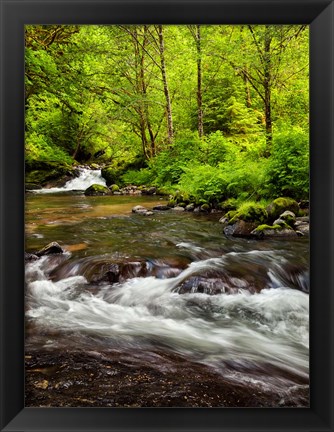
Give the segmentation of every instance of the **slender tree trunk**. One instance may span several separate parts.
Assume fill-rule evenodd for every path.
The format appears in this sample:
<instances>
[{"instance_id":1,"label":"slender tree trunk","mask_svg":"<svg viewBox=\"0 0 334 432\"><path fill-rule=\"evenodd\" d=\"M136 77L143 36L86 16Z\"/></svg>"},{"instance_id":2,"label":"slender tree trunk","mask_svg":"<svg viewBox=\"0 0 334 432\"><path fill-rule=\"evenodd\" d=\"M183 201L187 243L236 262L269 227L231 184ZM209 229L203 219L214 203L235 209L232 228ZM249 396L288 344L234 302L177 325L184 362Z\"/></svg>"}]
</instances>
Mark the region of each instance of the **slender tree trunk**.
<instances>
[{"instance_id":1,"label":"slender tree trunk","mask_svg":"<svg viewBox=\"0 0 334 432\"><path fill-rule=\"evenodd\" d=\"M166 69L165 58L165 53L164 40L163 29L162 25L158 25L159 44L160 52L161 71L165 97L166 101L167 126L168 142L169 146L171 146L173 142L174 137L173 122L172 109L171 102L168 85Z\"/></svg>"},{"instance_id":2,"label":"slender tree trunk","mask_svg":"<svg viewBox=\"0 0 334 432\"><path fill-rule=\"evenodd\" d=\"M247 75L247 67L246 67L242 75L244 81L245 89L245 100L247 108L250 108L252 104L251 102L251 98L249 81Z\"/></svg>"},{"instance_id":3,"label":"slender tree trunk","mask_svg":"<svg viewBox=\"0 0 334 432\"><path fill-rule=\"evenodd\" d=\"M204 134L203 123L203 118L202 95L202 69L201 46L201 34L200 25L196 25L196 38L197 60L197 95L198 117L198 133L200 138L202 138Z\"/></svg>"},{"instance_id":4,"label":"slender tree trunk","mask_svg":"<svg viewBox=\"0 0 334 432\"><path fill-rule=\"evenodd\" d=\"M263 82L264 88L264 96L265 114L266 136L266 142L267 146L266 153L268 157L271 153L272 139L272 126L271 103L271 63L270 48L271 42L270 27L266 26L265 30L264 47L264 78Z\"/></svg>"},{"instance_id":5,"label":"slender tree trunk","mask_svg":"<svg viewBox=\"0 0 334 432\"><path fill-rule=\"evenodd\" d=\"M139 43L139 35L136 27L134 30L132 36L134 44L135 55L136 85L136 92L140 99L138 106L136 110L139 116L139 126L142 143L143 152L146 160L155 155L155 139L149 119L149 113L146 99L147 95L147 86L145 80L145 64L144 59L145 55L144 51L147 39L146 37L147 33L147 28L145 25L144 28L143 42ZM146 133L147 129L150 137L150 143L149 145Z\"/></svg>"}]
</instances>

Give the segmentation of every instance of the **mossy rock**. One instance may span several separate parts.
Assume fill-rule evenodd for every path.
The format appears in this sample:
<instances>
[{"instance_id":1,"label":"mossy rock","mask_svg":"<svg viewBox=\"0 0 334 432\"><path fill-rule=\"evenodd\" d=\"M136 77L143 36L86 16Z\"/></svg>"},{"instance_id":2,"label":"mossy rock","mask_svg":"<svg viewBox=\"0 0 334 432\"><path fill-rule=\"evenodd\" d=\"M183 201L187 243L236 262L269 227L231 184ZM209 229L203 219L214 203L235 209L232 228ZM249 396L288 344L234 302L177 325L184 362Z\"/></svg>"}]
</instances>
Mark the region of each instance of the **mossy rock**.
<instances>
[{"instance_id":1,"label":"mossy rock","mask_svg":"<svg viewBox=\"0 0 334 432\"><path fill-rule=\"evenodd\" d=\"M181 193L180 191L176 191L176 192L173 197L173 198L177 204L184 203L186 205L190 203L190 197L188 193Z\"/></svg>"},{"instance_id":2,"label":"mossy rock","mask_svg":"<svg viewBox=\"0 0 334 432\"><path fill-rule=\"evenodd\" d=\"M294 200L290 198L282 197L280 197L271 202L266 209L268 214L269 221L273 221L286 211L290 211L294 213L296 216L299 212L299 207L298 203Z\"/></svg>"},{"instance_id":3,"label":"mossy rock","mask_svg":"<svg viewBox=\"0 0 334 432\"><path fill-rule=\"evenodd\" d=\"M39 184L35 183L30 183L26 182L25 185L25 190L28 191L40 189L42 188Z\"/></svg>"},{"instance_id":4,"label":"mossy rock","mask_svg":"<svg viewBox=\"0 0 334 432\"><path fill-rule=\"evenodd\" d=\"M120 189L118 185L117 184L113 184L108 188L112 191L110 192L118 192Z\"/></svg>"},{"instance_id":5,"label":"mossy rock","mask_svg":"<svg viewBox=\"0 0 334 432\"><path fill-rule=\"evenodd\" d=\"M283 228L289 229L293 228L293 225L288 224L286 221L280 218L278 219L277 219L273 222L273 226L278 225L282 227Z\"/></svg>"},{"instance_id":6,"label":"mossy rock","mask_svg":"<svg viewBox=\"0 0 334 432\"><path fill-rule=\"evenodd\" d=\"M84 194L87 196L103 195L107 195L109 193L109 189L106 187L102 185L96 184L94 184L85 190Z\"/></svg>"},{"instance_id":7,"label":"mossy rock","mask_svg":"<svg viewBox=\"0 0 334 432\"><path fill-rule=\"evenodd\" d=\"M235 224L238 220L242 220L248 222L253 222L259 224L266 222L268 218L267 212L261 205L257 204L251 204L253 203L248 204L246 203L239 208L231 219L230 218L229 224Z\"/></svg>"},{"instance_id":8,"label":"mossy rock","mask_svg":"<svg viewBox=\"0 0 334 432\"><path fill-rule=\"evenodd\" d=\"M101 174L102 176L106 181L107 186L111 186L111 185L119 183L120 179L120 176L122 173L118 171L113 167L109 167L106 167L101 170Z\"/></svg>"},{"instance_id":9,"label":"mossy rock","mask_svg":"<svg viewBox=\"0 0 334 432\"><path fill-rule=\"evenodd\" d=\"M297 237L298 234L292 229L289 227L287 227L277 224L271 226L266 224L262 224L255 228L251 233L252 236L260 239L264 238L273 237Z\"/></svg>"},{"instance_id":10,"label":"mossy rock","mask_svg":"<svg viewBox=\"0 0 334 432\"><path fill-rule=\"evenodd\" d=\"M35 160L27 158L25 162L25 167L26 173L28 173L34 171L49 171L54 170L59 171L62 173L60 174L65 174L67 170L71 170L74 168L70 164L62 162L47 161L41 160Z\"/></svg>"},{"instance_id":11,"label":"mossy rock","mask_svg":"<svg viewBox=\"0 0 334 432\"><path fill-rule=\"evenodd\" d=\"M200 208L202 212L208 212L210 211L210 207L209 204L202 204Z\"/></svg>"},{"instance_id":12,"label":"mossy rock","mask_svg":"<svg viewBox=\"0 0 334 432\"><path fill-rule=\"evenodd\" d=\"M292 212L288 210L286 211L280 215L280 219L285 221L290 227L293 227L296 221L296 217L295 213Z\"/></svg>"},{"instance_id":13,"label":"mossy rock","mask_svg":"<svg viewBox=\"0 0 334 432\"><path fill-rule=\"evenodd\" d=\"M237 221L231 225L229 224L224 226L224 230L223 228L224 233L227 237L231 236L236 237L244 237L246 238L251 237L251 232L256 228L257 224L257 223L250 221L239 220Z\"/></svg>"},{"instance_id":14,"label":"mossy rock","mask_svg":"<svg viewBox=\"0 0 334 432\"><path fill-rule=\"evenodd\" d=\"M43 166L48 168L40 169L36 169L31 171L27 170L26 171L25 179L26 183L32 183L37 185L44 186L53 181L61 180L65 176L67 180L74 176L74 172L73 168L67 165L55 164L44 165Z\"/></svg>"},{"instance_id":15,"label":"mossy rock","mask_svg":"<svg viewBox=\"0 0 334 432\"><path fill-rule=\"evenodd\" d=\"M95 170L99 170L100 168L100 166L96 163L91 163L90 165L91 169Z\"/></svg>"},{"instance_id":16,"label":"mossy rock","mask_svg":"<svg viewBox=\"0 0 334 432\"><path fill-rule=\"evenodd\" d=\"M230 198L232 199L229 199L220 203L218 207L223 210L227 212L232 211L237 209L237 202L234 198Z\"/></svg>"},{"instance_id":17,"label":"mossy rock","mask_svg":"<svg viewBox=\"0 0 334 432\"><path fill-rule=\"evenodd\" d=\"M237 211L236 210L232 210L230 211L225 214L225 218L229 219L229 220L233 218L237 213Z\"/></svg>"}]
</instances>

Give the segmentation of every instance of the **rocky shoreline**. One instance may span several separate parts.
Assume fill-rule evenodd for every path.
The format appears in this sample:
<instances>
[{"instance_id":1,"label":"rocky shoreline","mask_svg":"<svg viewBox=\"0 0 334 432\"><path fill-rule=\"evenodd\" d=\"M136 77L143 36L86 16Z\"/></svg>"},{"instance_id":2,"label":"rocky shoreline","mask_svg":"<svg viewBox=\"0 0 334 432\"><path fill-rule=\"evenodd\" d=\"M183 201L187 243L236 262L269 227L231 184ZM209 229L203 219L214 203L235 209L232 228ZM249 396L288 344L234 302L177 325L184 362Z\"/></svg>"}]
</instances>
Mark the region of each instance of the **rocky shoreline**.
<instances>
[{"instance_id":1,"label":"rocky shoreline","mask_svg":"<svg viewBox=\"0 0 334 432\"><path fill-rule=\"evenodd\" d=\"M193 408L204 407L307 407L309 394L307 381L293 377L296 384L289 392L279 392L256 386L233 382L208 366L190 361L179 355L155 350L145 354L124 351L108 352L98 352L68 351L62 352L42 350L37 352L28 350L25 356L26 380L25 407L189 407ZM282 379L291 377L279 370L272 370L273 376L282 375Z\"/></svg>"}]
</instances>

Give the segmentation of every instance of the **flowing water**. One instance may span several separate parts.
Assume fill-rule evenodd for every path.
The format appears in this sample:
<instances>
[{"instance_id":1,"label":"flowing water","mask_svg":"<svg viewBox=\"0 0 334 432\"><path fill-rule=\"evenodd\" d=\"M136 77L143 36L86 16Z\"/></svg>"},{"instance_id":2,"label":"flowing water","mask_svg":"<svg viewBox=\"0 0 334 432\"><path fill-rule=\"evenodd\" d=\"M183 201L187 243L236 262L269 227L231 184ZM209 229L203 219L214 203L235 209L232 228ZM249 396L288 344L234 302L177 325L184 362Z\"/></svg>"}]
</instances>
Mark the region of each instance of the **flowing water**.
<instances>
[{"instance_id":1,"label":"flowing water","mask_svg":"<svg viewBox=\"0 0 334 432\"><path fill-rule=\"evenodd\" d=\"M295 397L297 406L309 406L305 391L308 387L309 355L309 309L308 240L304 238L263 241L225 238L218 214L206 215L189 213L157 212L152 216L146 217L131 212L132 207L139 204L150 208L163 202L158 197L118 196L87 197L82 194L68 193L70 189L84 189L79 177L56 193L27 194L26 203L26 251L36 251L52 241L58 241L66 251L63 255L46 256L26 264L26 350L72 351L77 350L102 352L123 351L131 354L141 352L141 361L149 362L151 353L156 351L176 354L186 359L210 368L232 383L280 393L284 400ZM303 397L298 396L298 390L304 390ZM164 363L157 366L163 369Z\"/></svg>"}]
</instances>

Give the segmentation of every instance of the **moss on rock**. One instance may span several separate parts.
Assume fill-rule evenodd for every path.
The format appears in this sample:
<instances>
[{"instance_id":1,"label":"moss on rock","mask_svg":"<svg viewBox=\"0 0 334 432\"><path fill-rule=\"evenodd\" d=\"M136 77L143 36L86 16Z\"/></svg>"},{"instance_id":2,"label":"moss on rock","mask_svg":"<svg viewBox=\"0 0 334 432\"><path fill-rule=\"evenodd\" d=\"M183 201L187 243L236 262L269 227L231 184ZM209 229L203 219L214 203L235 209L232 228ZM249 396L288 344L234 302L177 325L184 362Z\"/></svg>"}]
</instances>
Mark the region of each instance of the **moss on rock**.
<instances>
[{"instance_id":1,"label":"moss on rock","mask_svg":"<svg viewBox=\"0 0 334 432\"><path fill-rule=\"evenodd\" d=\"M35 184L40 186L44 186L51 182L60 180L66 177L65 182L69 178L74 175L73 172L73 168L68 165L54 164L50 163L49 165L40 165L44 167L42 169L26 170L25 179L26 183L30 183Z\"/></svg>"},{"instance_id":2,"label":"moss on rock","mask_svg":"<svg viewBox=\"0 0 334 432\"><path fill-rule=\"evenodd\" d=\"M244 203L236 212L232 218L230 219L229 224L233 224L239 220L242 220L248 222L254 222L259 224L267 221L268 217L267 211L259 204L253 203Z\"/></svg>"},{"instance_id":3,"label":"moss on rock","mask_svg":"<svg viewBox=\"0 0 334 432\"><path fill-rule=\"evenodd\" d=\"M109 189L112 191L110 192L118 192L120 189L118 185L116 184L112 184Z\"/></svg>"},{"instance_id":4,"label":"moss on rock","mask_svg":"<svg viewBox=\"0 0 334 432\"><path fill-rule=\"evenodd\" d=\"M86 196L101 195L106 195L109 193L109 189L106 187L102 185L96 184L94 184L87 188L84 193Z\"/></svg>"},{"instance_id":5,"label":"moss on rock","mask_svg":"<svg viewBox=\"0 0 334 432\"><path fill-rule=\"evenodd\" d=\"M111 166L107 166L101 170L101 174L102 176L106 181L107 186L111 186L111 185L119 183L120 179L120 177L122 173L116 170L115 168Z\"/></svg>"},{"instance_id":6,"label":"moss on rock","mask_svg":"<svg viewBox=\"0 0 334 432\"><path fill-rule=\"evenodd\" d=\"M262 224L255 228L251 233L251 235L259 239L271 237L295 237L298 235L297 234L294 230L289 227L287 227L277 224L271 226L266 224Z\"/></svg>"},{"instance_id":7,"label":"moss on rock","mask_svg":"<svg viewBox=\"0 0 334 432\"><path fill-rule=\"evenodd\" d=\"M287 210L292 212L296 215L297 215L299 211L299 207L298 203L294 200L290 198L282 197L280 197L271 202L266 209L268 214L269 219L272 221L276 219Z\"/></svg>"}]
</instances>

